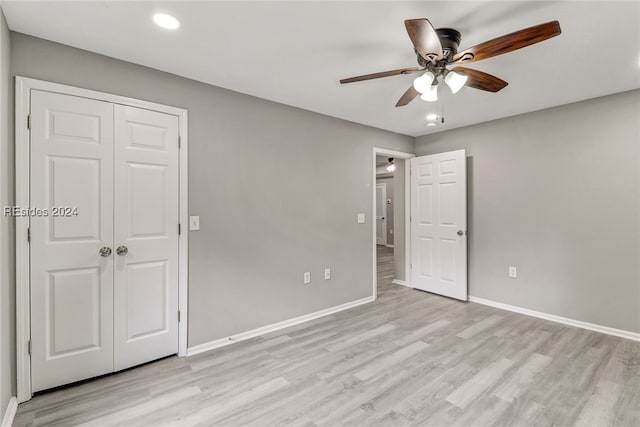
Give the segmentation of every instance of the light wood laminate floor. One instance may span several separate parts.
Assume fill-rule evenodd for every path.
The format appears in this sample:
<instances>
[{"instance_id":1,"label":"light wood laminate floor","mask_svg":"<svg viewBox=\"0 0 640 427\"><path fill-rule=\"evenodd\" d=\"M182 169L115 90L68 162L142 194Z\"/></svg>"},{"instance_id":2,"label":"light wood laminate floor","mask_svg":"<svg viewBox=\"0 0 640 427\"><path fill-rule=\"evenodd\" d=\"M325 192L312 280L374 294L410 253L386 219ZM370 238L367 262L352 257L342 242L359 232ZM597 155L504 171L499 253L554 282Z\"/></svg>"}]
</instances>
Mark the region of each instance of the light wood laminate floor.
<instances>
[{"instance_id":1,"label":"light wood laminate floor","mask_svg":"<svg viewBox=\"0 0 640 427\"><path fill-rule=\"evenodd\" d=\"M187 358L172 357L137 368L53 392L42 394L19 406L15 426L38 425L139 426L182 425L271 426L409 425L430 426L640 426L640 343L549 322L472 303L464 303L391 284L393 259L391 249L380 248L379 299L375 302L220 349Z\"/></svg>"}]
</instances>

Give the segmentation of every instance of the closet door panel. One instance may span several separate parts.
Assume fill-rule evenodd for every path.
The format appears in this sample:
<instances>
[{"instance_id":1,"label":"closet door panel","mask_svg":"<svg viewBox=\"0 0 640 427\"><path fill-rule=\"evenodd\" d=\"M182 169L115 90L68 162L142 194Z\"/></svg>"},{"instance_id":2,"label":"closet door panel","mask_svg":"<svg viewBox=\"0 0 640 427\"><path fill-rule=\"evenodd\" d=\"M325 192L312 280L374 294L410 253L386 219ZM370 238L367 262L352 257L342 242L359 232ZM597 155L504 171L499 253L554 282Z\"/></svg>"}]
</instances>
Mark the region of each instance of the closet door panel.
<instances>
[{"instance_id":1,"label":"closet door panel","mask_svg":"<svg viewBox=\"0 0 640 427\"><path fill-rule=\"evenodd\" d=\"M41 211L31 211L30 222L31 235L30 252L32 371L32 388L34 392L111 372L113 368L113 257L101 248L113 249L113 104L66 95L34 90L31 93L31 127L30 194L32 207Z\"/></svg>"},{"instance_id":2,"label":"closet door panel","mask_svg":"<svg viewBox=\"0 0 640 427\"><path fill-rule=\"evenodd\" d=\"M127 106L115 105L115 244L116 248L114 302L115 306L114 333L114 357L115 369L119 370L178 352L178 175L178 117L171 115Z\"/></svg>"}]
</instances>

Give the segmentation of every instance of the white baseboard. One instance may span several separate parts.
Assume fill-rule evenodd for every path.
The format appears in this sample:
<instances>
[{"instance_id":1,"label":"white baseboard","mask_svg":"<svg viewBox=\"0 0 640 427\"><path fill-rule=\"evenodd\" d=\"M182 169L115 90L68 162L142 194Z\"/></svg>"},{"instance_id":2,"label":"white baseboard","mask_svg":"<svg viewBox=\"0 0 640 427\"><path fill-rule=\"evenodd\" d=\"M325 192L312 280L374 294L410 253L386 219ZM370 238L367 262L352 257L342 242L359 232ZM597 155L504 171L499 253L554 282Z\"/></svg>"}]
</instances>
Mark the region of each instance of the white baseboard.
<instances>
[{"instance_id":1,"label":"white baseboard","mask_svg":"<svg viewBox=\"0 0 640 427\"><path fill-rule=\"evenodd\" d=\"M408 283L406 281L397 279L393 279L392 282L394 284L396 284L401 285L406 287L410 287Z\"/></svg>"},{"instance_id":2,"label":"white baseboard","mask_svg":"<svg viewBox=\"0 0 640 427\"><path fill-rule=\"evenodd\" d=\"M568 318L511 305L484 299L473 296L469 296L469 301L505 310L522 314L547 320L567 325L589 330L615 336L628 339L635 341L640 341L640 333L618 329Z\"/></svg>"},{"instance_id":3,"label":"white baseboard","mask_svg":"<svg viewBox=\"0 0 640 427\"><path fill-rule=\"evenodd\" d=\"M6 409L5 410L4 415L0 424L0 427L11 427L13 423L16 413L18 405L16 397L12 397L9 401Z\"/></svg>"},{"instance_id":4,"label":"white baseboard","mask_svg":"<svg viewBox=\"0 0 640 427\"><path fill-rule=\"evenodd\" d=\"M376 297L371 296L364 298L301 316L268 325L248 331L194 346L187 349L187 356L191 356L214 349L252 338L295 325L322 317L374 301Z\"/></svg>"}]
</instances>

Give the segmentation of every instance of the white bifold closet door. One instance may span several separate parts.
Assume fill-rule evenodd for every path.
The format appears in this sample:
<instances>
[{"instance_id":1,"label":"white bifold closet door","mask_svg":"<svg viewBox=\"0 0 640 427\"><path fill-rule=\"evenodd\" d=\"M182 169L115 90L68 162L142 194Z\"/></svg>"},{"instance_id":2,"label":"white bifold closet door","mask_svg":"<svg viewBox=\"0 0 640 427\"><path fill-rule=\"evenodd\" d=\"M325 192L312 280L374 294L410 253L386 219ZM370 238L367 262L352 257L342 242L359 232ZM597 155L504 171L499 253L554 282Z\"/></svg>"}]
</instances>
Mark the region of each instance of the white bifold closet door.
<instances>
[{"instance_id":1,"label":"white bifold closet door","mask_svg":"<svg viewBox=\"0 0 640 427\"><path fill-rule=\"evenodd\" d=\"M30 222L31 373L33 392L108 373L176 353L178 348L178 120L176 116L78 97L33 90L31 94L31 124L30 197L33 208L47 209L49 215L31 215ZM69 211L53 211L60 207L70 207Z\"/></svg>"}]
</instances>

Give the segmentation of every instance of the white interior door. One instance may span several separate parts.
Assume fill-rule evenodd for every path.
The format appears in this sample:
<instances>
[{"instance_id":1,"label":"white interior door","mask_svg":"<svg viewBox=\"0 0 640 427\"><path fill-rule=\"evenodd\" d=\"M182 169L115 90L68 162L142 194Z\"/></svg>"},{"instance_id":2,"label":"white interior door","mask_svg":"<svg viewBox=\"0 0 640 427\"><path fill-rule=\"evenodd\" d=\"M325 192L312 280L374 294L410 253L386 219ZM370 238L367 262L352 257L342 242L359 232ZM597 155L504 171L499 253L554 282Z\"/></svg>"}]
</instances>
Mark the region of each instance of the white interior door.
<instances>
[{"instance_id":1,"label":"white interior door","mask_svg":"<svg viewBox=\"0 0 640 427\"><path fill-rule=\"evenodd\" d=\"M115 282L114 297L115 305L114 350L115 370L119 370L178 352L178 188L178 117L172 115L121 105L115 105L115 230Z\"/></svg>"},{"instance_id":2,"label":"white interior door","mask_svg":"<svg viewBox=\"0 0 640 427\"><path fill-rule=\"evenodd\" d=\"M377 183L376 186L376 244L382 245L386 245L387 241L386 224L386 183Z\"/></svg>"},{"instance_id":3,"label":"white interior door","mask_svg":"<svg viewBox=\"0 0 640 427\"><path fill-rule=\"evenodd\" d=\"M31 290L32 390L36 391L111 372L113 367L113 256L106 251L101 257L100 248L113 248L113 104L47 92L31 91L31 129L30 194L32 207L47 209L49 216L32 215L30 219L31 241L30 281ZM68 208L56 212L57 207Z\"/></svg>"},{"instance_id":4,"label":"white interior door","mask_svg":"<svg viewBox=\"0 0 640 427\"><path fill-rule=\"evenodd\" d=\"M450 152L411 158L411 285L415 288L462 300L467 300L467 253L466 218L466 161L464 149Z\"/></svg>"}]
</instances>

